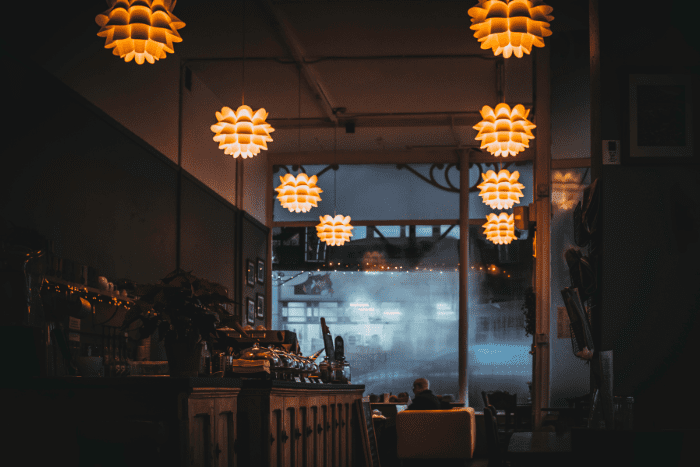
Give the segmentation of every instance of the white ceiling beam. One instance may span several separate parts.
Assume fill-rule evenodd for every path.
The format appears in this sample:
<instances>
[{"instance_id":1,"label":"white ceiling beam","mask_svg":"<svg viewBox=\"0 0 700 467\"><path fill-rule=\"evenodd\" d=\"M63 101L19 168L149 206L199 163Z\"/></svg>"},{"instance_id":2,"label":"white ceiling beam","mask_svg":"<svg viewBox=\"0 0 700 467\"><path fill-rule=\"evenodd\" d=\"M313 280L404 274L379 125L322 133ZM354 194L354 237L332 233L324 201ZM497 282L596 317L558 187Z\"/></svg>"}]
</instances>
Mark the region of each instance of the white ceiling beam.
<instances>
[{"instance_id":1,"label":"white ceiling beam","mask_svg":"<svg viewBox=\"0 0 700 467\"><path fill-rule=\"evenodd\" d=\"M262 0L261 3L271 19L275 30L279 31L283 41L283 45L287 47L295 62L300 69L305 80L312 90L322 109L331 122L337 125L338 120L333 110L333 106L327 93L324 89L320 79L315 71L310 66L305 63L304 55L304 51L289 23L280 10L274 6L271 0Z\"/></svg>"}]
</instances>

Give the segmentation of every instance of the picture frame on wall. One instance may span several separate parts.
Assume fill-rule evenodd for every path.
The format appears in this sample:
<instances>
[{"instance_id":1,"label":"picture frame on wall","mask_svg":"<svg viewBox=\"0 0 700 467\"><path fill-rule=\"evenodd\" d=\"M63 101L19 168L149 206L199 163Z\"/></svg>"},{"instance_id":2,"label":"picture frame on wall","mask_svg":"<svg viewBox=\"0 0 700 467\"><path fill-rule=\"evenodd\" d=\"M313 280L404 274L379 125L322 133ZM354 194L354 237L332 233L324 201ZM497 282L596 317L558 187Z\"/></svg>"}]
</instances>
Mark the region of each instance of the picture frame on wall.
<instances>
[{"instance_id":1,"label":"picture frame on wall","mask_svg":"<svg viewBox=\"0 0 700 467\"><path fill-rule=\"evenodd\" d=\"M250 324L254 324L255 318L255 303L253 299L249 297L247 299L247 323Z\"/></svg>"},{"instance_id":2,"label":"picture frame on wall","mask_svg":"<svg viewBox=\"0 0 700 467\"><path fill-rule=\"evenodd\" d=\"M255 277L256 271L254 262L251 260L247 260L246 281L247 285L252 286L256 285L255 284Z\"/></svg>"},{"instance_id":3,"label":"picture frame on wall","mask_svg":"<svg viewBox=\"0 0 700 467\"><path fill-rule=\"evenodd\" d=\"M264 284L265 274L265 263L262 259L258 258L257 261L257 282L261 284Z\"/></svg>"},{"instance_id":4,"label":"picture frame on wall","mask_svg":"<svg viewBox=\"0 0 700 467\"><path fill-rule=\"evenodd\" d=\"M265 296L261 294L257 294L256 297L256 318L263 320L265 319Z\"/></svg>"},{"instance_id":5,"label":"picture frame on wall","mask_svg":"<svg viewBox=\"0 0 700 467\"><path fill-rule=\"evenodd\" d=\"M627 165L674 164L697 163L698 142L693 140L698 131L700 116L694 109L698 100L698 92L697 79L690 74L676 73L668 73L652 69L627 71L623 88L623 114L625 118L624 135L621 144L621 163Z\"/></svg>"}]
</instances>

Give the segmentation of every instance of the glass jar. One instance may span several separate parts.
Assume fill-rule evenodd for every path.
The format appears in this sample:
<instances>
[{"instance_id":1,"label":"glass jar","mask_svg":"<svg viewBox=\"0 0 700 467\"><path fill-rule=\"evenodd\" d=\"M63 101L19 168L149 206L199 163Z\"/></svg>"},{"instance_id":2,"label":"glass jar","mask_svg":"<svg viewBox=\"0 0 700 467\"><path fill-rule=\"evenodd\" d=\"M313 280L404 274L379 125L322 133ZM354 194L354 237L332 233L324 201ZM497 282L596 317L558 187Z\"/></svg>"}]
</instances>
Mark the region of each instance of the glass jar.
<instances>
[{"instance_id":1,"label":"glass jar","mask_svg":"<svg viewBox=\"0 0 700 467\"><path fill-rule=\"evenodd\" d=\"M350 383L351 377L351 372L349 363L343 359L341 359L334 362L332 369L332 374L331 378L333 382L342 383L346 384Z\"/></svg>"}]
</instances>

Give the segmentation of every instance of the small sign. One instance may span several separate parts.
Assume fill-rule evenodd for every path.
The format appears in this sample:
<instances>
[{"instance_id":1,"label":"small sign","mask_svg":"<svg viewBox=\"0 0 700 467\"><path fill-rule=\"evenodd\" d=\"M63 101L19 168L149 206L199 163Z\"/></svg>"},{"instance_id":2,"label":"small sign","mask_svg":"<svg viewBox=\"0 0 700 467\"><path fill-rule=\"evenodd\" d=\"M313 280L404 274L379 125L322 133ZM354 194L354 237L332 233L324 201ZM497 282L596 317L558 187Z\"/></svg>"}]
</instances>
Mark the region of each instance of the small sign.
<instances>
[{"instance_id":1,"label":"small sign","mask_svg":"<svg viewBox=\"0 0 700 467\"><path fill-rule=\"evenodd\" d=\"M295 382L296 382L300 383L301 381L299 376L295 376L294 378Z\"/></svg>"},{"instance_id":2,"label":"small sign","mask_svg":"<svg viewBox=\"0 0 700 467\"><path fill-rule=\"evenodd\" d=\"M620 165L620 140L603 140L603 165Z\"/></svg>"},{"instance_id":3,"label":"small sign","mask_svg":"<svg viewBox=\"0 0 700 467\"><path fill-rule=\"evenodd\" d=\"M68 325L69 329L76 330L80 331L80 328L81 320L70 316Z\"/></svg>"},{"instance_id":4,"label":"small sign","mask_svg":"<svg viewBox=\"0 0 700 467\"><path fill-rule=\"evenodd\" d=\"M68 339L69 341L80 342L80 334L78 333L70 332L68 335Z\"/></svg>"}]
</instances>

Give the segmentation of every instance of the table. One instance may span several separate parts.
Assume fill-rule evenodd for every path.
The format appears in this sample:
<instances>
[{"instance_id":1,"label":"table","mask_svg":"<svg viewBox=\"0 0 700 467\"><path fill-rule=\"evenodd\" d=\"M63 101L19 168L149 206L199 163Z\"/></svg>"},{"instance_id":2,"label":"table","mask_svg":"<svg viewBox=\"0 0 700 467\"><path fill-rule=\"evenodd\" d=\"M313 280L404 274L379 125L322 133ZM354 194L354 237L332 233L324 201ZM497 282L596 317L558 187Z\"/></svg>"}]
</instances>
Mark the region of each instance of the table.
<instances>
[{"instance_id":1,"label":"table","mask_svg":"<svg viewBox=\"0 0 700 467\"><path fill-rule=\"evenodd\" d=\"M515 432L511 438L508 447L508 456L515 463L519 464L524 463L538 465L543 465L551 463L565 465L564 463L571 460L571 435L567 432L563 433L551 432Z\"/></svg>"}]
</instances>

